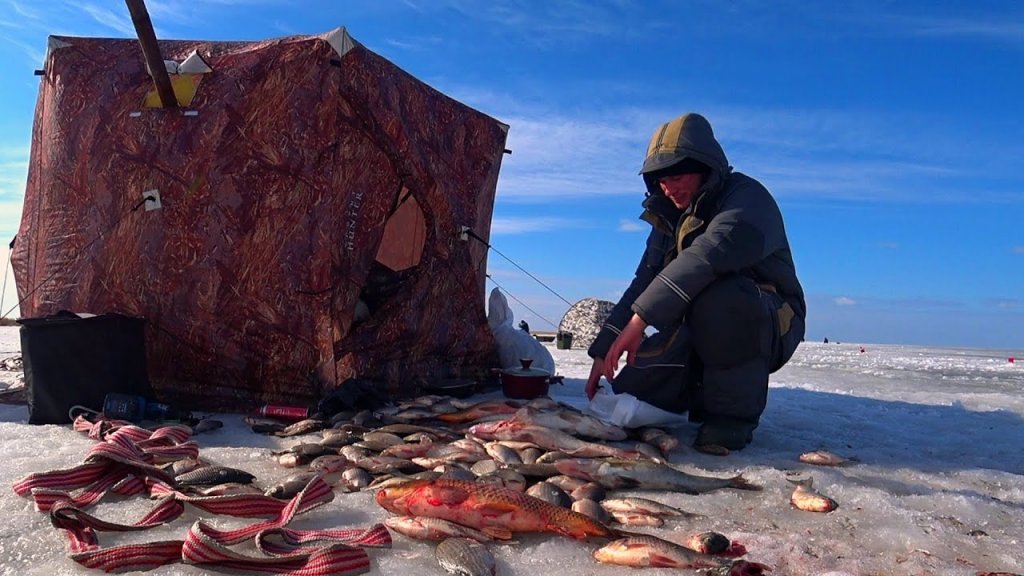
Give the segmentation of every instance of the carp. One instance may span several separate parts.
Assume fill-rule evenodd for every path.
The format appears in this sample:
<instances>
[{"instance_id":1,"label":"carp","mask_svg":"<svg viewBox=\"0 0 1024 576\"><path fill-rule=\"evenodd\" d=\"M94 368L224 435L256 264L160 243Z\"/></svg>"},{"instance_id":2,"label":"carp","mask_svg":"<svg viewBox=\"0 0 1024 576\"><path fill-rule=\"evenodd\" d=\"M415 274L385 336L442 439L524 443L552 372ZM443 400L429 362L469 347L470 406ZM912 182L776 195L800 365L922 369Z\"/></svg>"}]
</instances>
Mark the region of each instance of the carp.
<instances>
[{"instance_id":1,"label":"carp","mask_svg":"<svg viewBox=\"0 0 1024 576\"><path fill-rule=\"evenodd\" d=\"M760 576L770 569L767 565L740 560L732 561L700 553L680 545L653 536L643 535L635 535L614 541L595 551L593 556L600 562L635 567L655 567L707 569L706 574L714 574L724 576Z\"/></svg>"},{"instance_id":2,"label":"carp","mask_svg":"<svg viewBox=\"0 0 1024 576\"><path fill-rule=\"evenodd\" d=\"M552 532L578 539L593 537L612 537L616 532L586 516L504 487L457 480L436 480L411 482L377 491L375 499L380 506L395 514L441 518L478 529L496 538L509 539L514 532Z\"/></svg>"},{"instance_id":3,"label":"carp","mask_svg":"<svg viewBox=\"0 0 1024 576\"><path fill-rule=\"evenodd\" d=\"M722 488L732 488L746 490L762 490L760 486L748 482L741 474L733 477L723 478L690 474L664 464L650 461L626 460L567 459L554 462L555 467L563 474L599 483L607 488L650 489L672 490L694 495Z\"/></svg>"}]
</instances>

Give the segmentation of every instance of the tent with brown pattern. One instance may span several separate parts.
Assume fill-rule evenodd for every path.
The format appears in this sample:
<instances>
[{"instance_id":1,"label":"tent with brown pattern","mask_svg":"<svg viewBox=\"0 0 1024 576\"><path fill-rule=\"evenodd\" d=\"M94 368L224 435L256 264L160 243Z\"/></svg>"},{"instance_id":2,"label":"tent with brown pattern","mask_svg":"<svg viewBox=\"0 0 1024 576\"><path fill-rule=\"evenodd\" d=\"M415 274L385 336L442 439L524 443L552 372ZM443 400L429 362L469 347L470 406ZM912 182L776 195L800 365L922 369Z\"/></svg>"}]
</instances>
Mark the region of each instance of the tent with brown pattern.
<instances>
[{"instance_id":1,"label":"tent with brown pattern","mask_svg":"<svg viewBox=\"0 0 1024 576\"><path fill-rule=\"evenodd\" d=\"M393 395L410 393L431 380L477 376L494 363L494 345L484 314L486 246L463 231L488 239L495 192L508 126L443 95L355 41L341 28L325 34L253 42L159 41L179 107L161 107L137 40L51 37L36 109L24 210L13 255L22 318L43 317L64 310L145 317L148 372L158 397L196 409L246 409L254 403L311 403L352 376L379 382Z\"/></svg>"}]
</instances>

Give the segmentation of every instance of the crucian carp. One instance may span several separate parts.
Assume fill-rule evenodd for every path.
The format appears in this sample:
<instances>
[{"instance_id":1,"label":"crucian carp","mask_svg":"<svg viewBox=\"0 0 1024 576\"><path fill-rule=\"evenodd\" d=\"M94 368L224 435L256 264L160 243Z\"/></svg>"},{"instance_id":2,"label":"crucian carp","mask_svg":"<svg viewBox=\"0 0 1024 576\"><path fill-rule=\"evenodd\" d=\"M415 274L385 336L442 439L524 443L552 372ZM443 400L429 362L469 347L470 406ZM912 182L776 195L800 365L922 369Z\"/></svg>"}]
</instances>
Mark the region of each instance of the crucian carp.
<instances>
[{"instance_id":1,"label":"crucian carp","mask_svg":"<svg viewBox=\"0 0 1024 576\"><path fill-rule=\"evenodd\" d=\"M481 484L465 481L439 479L414 481L380 490L375 495L376 502L388 511L405 516L418 516L440 518L477 529L495 538L508 540L514 532L553 532L577 539L592 537L610 538L616 535L615 531L584 515L513 490L491 484Z\"/></svg>"}]
</instances>

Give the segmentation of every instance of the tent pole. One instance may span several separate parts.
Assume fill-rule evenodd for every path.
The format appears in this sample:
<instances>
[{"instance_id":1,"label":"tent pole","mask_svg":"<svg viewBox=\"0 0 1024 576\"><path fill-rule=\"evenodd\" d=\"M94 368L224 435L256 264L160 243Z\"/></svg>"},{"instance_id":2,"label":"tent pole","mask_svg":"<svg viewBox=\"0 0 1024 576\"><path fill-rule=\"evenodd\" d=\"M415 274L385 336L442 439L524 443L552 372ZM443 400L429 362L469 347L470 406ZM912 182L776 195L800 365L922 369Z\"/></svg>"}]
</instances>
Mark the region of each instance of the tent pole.
<instances>
[{"instance_id":1,"label":"tent pole","mask_svg":"<svg viewBox=\"0 0 1024 576\"><path fill-rule=\"evenodd\" d=\"M156 37L151 20L143 0L125 0L131 16L146 61L155 85L157 92L164 107L169 108L177 108L178 104L158 46Z\"/></svg>"}]
</instances>

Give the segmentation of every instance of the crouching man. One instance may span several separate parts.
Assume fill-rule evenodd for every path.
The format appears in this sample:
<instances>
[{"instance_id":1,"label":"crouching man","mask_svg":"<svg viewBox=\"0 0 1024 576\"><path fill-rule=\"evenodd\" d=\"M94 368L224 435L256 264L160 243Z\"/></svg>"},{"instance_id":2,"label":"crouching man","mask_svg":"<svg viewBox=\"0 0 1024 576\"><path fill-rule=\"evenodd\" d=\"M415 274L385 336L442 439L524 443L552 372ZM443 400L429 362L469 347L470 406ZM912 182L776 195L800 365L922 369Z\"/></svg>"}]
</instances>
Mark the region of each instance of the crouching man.
<instances>
[{"instance_id":1,"label":"crouching man","mask_svg":"<svg viewBox=\"0 0 1024 576\"><path fill-rule=\"evenodd\" d=\"M603 375L616 393L629 393L657 407L677 413L689 411L689 420L702 423L693 446L702 451L721 454L747 446L766 406L769 374L784 366L804 337L806 307L779 207L769 191L755 179L732 170L708 120L692 112L660 126L653 134L641 172L647 190L642 217L652 228L634 278L588 351L594 361L585 389L592 399ZM628 358L620 372L617 363L624 352ZM648 325L658 332L644 339Z\"/></svg>"}]
</instances>

